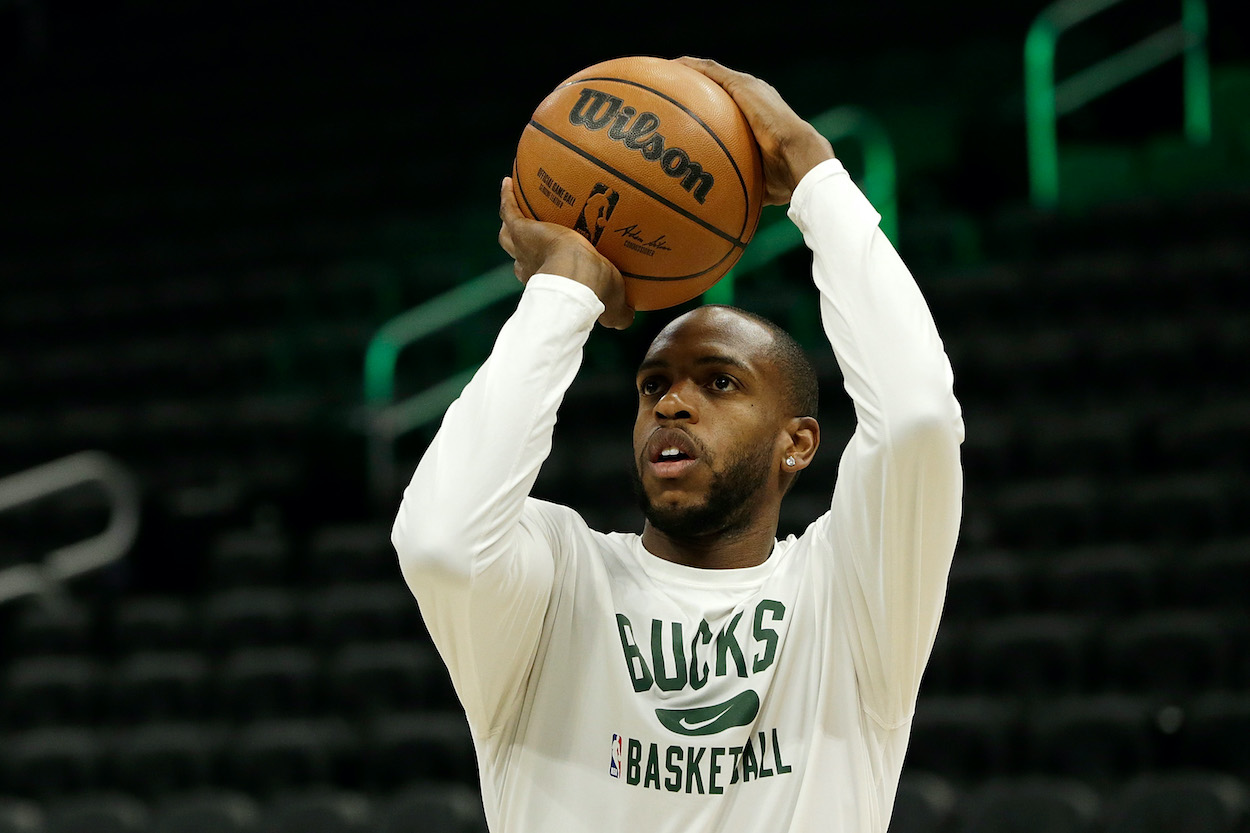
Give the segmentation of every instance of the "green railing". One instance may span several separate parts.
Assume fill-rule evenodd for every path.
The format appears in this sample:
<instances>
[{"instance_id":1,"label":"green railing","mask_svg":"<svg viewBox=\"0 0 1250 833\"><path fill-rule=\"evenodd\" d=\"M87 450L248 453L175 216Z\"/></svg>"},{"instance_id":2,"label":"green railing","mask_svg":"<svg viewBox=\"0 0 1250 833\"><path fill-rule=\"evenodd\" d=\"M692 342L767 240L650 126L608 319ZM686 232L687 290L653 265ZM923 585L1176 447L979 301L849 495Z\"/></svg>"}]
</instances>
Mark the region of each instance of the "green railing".
<instances>
[{"instance_id":1,"label":"green railing","mask_svg":"<svg viewBox=\"0 0 1250 833\"><path fill-rule=\"evenodd\" d=\"M1117 5L1123 0L1060 0L1045 8L1035 19L1027 34L1024 50L1025 109L1030 197L1036 208L1053 209L1059 204L1059 165L1057 119L1177 56L1183 57L1184 130L1188 139L1195 144L1206 144L1211 138L1211 113L1209 67L1207 52L1207 13L1204 0L1181 0L1181 20L1056 84L1055 77L1055 55L1061 34L1096 14Z\"/></svg>"},{"instance_id":2,"label":"green railing","mask_svg":"<svg viewBox=\"0 0 1250 833\"><path fill-rule=\"evenodd\" d=\"M514 276L512 262L504 263L472 280L388 321L374 335L367 346L364 361L365 432L368 476L373 497L383 505L391 499L398 477L395 446L399 438L437 420L480 366L476 364L412 396L397 402L395 380L399 357L407 347L521 291L521 285ZM870 114L853 107L837 107L818 116L811 121L832 143L857 142L862 160L861 187L881 216L881 229L894 241L897 237L896 166L892 144L883 126ZM759 230L733 270L704 295L705 302L731 303L736 279L802 245L801 233L788 221L771 223Z\"/></svg>"}]
</instances>

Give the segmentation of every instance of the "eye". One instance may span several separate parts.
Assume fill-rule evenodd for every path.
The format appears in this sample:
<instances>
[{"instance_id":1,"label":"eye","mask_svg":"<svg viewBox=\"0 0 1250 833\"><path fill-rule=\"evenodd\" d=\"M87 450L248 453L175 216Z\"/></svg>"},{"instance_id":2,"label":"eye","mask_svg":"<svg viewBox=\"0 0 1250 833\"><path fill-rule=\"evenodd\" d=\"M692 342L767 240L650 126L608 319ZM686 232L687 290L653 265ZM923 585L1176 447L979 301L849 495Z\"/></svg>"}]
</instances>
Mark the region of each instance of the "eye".
<instances>
[{"instance_id":1,"label":"eye","mask_svg":"<svg viewBox=\"0 0 1250 833\"><path fill-rule=\"evenodd\" d=\"M659 394L663 387L661 378L653 376L645 378L641 381L638 387L639 393L643 396L653 396Z\"/></svg>"},{"instance_id":2,"label":"eye","mask_svg":"<svg viewBox=\"0 0 1250 833\"><path fill-rule=\"evenodd\" d=\"M737 388L736 381L732 377L725 374L717 374L711 380L711 386L715 391L725 392L733 390Z\"/></svg>"}]
</instances>

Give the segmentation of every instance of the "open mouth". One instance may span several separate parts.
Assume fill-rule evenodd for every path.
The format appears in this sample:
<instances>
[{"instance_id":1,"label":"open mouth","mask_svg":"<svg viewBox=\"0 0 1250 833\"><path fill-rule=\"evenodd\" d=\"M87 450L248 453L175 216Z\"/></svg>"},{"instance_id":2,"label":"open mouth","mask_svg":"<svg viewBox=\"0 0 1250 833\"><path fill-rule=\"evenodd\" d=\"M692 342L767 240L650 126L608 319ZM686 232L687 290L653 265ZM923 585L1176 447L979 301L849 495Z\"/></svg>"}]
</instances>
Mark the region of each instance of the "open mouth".
<instances>
[{"instance_id":1,"label":"open mouth","mask_svg":"<svg viewBox=\"0 0 1250 833\"><path fill-rule=\"evenodd\" d=\"M652 437L647 446L647 459L653 472L661 478L670 478L678 476L694 464L698 458L693 441L685 433L675 429L660 429Z\"/></svg>"}]
</instances>

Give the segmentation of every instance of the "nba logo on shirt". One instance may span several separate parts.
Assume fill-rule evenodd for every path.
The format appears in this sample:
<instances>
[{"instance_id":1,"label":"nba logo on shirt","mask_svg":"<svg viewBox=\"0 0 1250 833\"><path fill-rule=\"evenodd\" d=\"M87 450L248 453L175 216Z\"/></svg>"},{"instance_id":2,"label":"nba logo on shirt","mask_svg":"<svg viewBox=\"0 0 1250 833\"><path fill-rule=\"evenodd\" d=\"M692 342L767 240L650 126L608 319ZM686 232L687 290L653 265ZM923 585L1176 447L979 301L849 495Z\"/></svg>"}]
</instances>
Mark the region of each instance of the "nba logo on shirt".
<instances>
[{"instance_id":1,"label":"nba logo on shirt","mask_svg":"<svg viewBox=\"0 0 1250 833\"><path fill-rule=\"evenodd\" d=\"M612 743L609 773L613 778L619 778L621 771L621 762L623 742L623 737L614 733L612 737Z\"/></svg>"}]
</instances>

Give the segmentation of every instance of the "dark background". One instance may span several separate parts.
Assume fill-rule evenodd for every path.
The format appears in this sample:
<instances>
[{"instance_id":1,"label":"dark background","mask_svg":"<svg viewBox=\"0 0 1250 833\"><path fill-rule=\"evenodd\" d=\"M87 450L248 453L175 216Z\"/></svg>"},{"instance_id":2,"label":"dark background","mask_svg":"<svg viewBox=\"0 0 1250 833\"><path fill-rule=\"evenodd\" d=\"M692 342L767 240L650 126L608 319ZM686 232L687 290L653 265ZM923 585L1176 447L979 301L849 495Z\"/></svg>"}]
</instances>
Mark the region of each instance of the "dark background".
<instances>
[{"instance_id":1,"label":"dark background","mask_svg":"<svg viewBox=\"0 0 1250 833\"><path fill-rule=\"evenodd\" d=\"M1022 94L1022 40L1040 6L992 2L732 7L726 4L537 5L253 2L9 2L0 13L0 475L89 448L106 452L134 473L144 501L139 541L119 566L72 582L58 599L25 598L0 607L0 806L48 816L104 790L139 800L137 819L192 789L233 790L258 818L290 790L320 789L320 817L381 821L408 787L477 788L457 709L386 540L397 494L371 499L366 478L361 367L366 345L382 323L504 262L496 243L498 186L529 113L556 84L583 66L620 54L701 55L769 79L805 117L845 104L868 110L888 129L898 162L899 248L929 301L951 357L967 423L965 516L942 629L922 692L895 830L984 833L987 818L1060 816L1086 825L1046 830L1180 829L1167 813L1195 820L1198 805L1241 824L1250 768L1250 654L1245 600L1250 589L1250 395L1244 369L1250 323L1250 39L1231 0L1209 4L1215 139L1199 149L1182 140L1180 63L1174 60L1062 120L1063 204L1051 213L1028 205ZM565 406L538 493L574 504L597 527L633 530L639 521L626 496L632 365L665 314L645 314L627 334L596 334ZM839 446L853 426L836 367L812 316L807 257L799 251L740 281L738 302L787 324L812 352L822 376L826 453L788 500L782 533L801 531L827 500ZM94 533L105 520L98 493L86 486L0 515L0 568L35 563L50 549ZM406 351L396 383L403 397L483 359L510 305L505 301ZM1060 40L1058 74L1064 77L1176 19L1176 3L1142 0L1107 11ZM400 442L400 470L408 471L430 434L425 428ZM1131 803L1144 778L1159 805ZM836 148L859 177L858 148ZM1041 798L1024 787L1033 777L1048 778Z\"/></svg>"}]
</instances>

